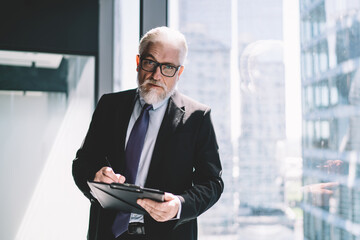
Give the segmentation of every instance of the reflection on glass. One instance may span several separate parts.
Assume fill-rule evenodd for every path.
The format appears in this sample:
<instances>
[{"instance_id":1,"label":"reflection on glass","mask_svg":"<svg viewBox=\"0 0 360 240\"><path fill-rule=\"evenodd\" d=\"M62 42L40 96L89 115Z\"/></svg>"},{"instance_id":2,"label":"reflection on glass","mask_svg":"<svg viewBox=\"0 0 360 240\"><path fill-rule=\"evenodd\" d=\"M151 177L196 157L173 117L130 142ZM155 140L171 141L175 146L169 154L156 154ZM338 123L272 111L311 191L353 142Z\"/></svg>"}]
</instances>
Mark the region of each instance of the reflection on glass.
<instances>
[{"instance_id":1,"label":"reflection on glass","mask_svg":"<svg viewBox=\"0 0 360 240\"><path fill-rule=\"evenodd\" d=\"M178 8L174 15L178 16L179 30L185 33L189 46L189 55L179 87L181 91L209 105L212 109L212 115L217 134L223 166L225 189L220 201L199 219L199 231L200 239L295 239L300 239L302 235L301 231L302 213L299 207L301 198L301 164L299 138L286 139L285 87L285 70L283 32L283 1L275 0L231 0L219 2L214 0L178 0ZM290 72L291 79L290 84L296 85L299 77ZM309 52L308 58L302 58L309 64L313 65L312 56ZM314 88L310 85L308 99L316 97L311 93ZM296 119L295 113L289 119ZM300 103L294 108L301 108Z\"/></svg>"},{"instance_id":2,"label":"reflection on glass","mask_svg":"<svg viewBox=\"0 0 360 240\"><path fill-rule=\"evenodd\" d=\"M269 42L282 41L282 26L289 20L281 18L285 1L268 0L242 1L202 1L178 0L177 16L180 30L184 32L189 42L189 52L188 61L182 79L181 90L211 106L224 168L225 191L219 203L200 220L200 239L264 239L355 240L360 239L360 133L359 101L360 95L360 2L356 0L334 1L300 0L301 83L303 129L302 133L301 158L296 140L287 138L284 134L285 124L284 115L285 97L283 59L278 57L283 49L272 44L271 51L266 47ZM234 122L232 116L240 109L240 122ZM241 129L238 137L234 138L234 131L239 125ZM234 80L240 82L239 91L234 90ZM261 230L265 232L265 236L260 234ZM234 98L234 91L239 94ZM271 230L264 226L272 226Z\"/></svg>"},{"instance_id":3,"label":"reflection on glass","mask_svg":"<svg viewBox=\"0 0 360 240\"><path fill-rule=\"evenodd\" d=\"M319 49L320 59L320 68L317 75L303 75L303 90L311 86L322 91L316 90L315 105L313 109L303 108L303 118L306 123L315 122L315 126L307 125L308 131L304 132L303 143L312 138L314 145L303 144L303 159L304 163L303 176L303 199L301 206L304 211L304 237L309 240L322 239L337 240L360 239L360 224L358 213L360 208L359 169L359 131L358 111L356 107L360 93L357 89L360 65L359 56L359 50L360 38L359 24L360 2L351 0L344 1L301 1L301 29L306 29L309 24L313 26L321 25L320 30L309 36L306 31L302 31L301 43L302 49L302 55L310 57L309 62L316 61L317 52L313 49ZM313 105L313 99L304 96L306 106ZM302 67L305 73L318 65L310 66L306 64ZM310 135L312 126L315 136Z\"/></svg>"}]
</instances>

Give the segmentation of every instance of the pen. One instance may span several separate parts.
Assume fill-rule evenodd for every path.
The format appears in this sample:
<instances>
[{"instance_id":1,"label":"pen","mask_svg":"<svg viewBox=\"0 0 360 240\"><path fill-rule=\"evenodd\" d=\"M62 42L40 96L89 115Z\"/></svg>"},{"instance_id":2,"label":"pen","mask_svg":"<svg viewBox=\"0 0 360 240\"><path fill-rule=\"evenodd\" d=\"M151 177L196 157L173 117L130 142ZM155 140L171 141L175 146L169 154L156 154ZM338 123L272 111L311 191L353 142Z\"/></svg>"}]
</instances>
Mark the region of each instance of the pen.
<instances>
[{"instance_id":1,"label":"pen","mask_svg":"<svg viewBox=\"0 0 360 240\"><path fill-rule=\"evenodd\" d=\"M105 157L106 163L108 166L108 167L112 168L112 167L106 155Z\"/></svg>"},{"instance_id":2,"label":"pen","mask_svg":"<svg viewBox=\"0 0 360 240\"><path fill-rule=\"evenodd\" d=\"M105 156L106 164L108 167L112 168L112 167L107 157L108 156ZM115 174L120 176L117 177L122 176L119 174ZM117 182L116 181L116 183L117 183Z\"/></svg>"}]
</instances>

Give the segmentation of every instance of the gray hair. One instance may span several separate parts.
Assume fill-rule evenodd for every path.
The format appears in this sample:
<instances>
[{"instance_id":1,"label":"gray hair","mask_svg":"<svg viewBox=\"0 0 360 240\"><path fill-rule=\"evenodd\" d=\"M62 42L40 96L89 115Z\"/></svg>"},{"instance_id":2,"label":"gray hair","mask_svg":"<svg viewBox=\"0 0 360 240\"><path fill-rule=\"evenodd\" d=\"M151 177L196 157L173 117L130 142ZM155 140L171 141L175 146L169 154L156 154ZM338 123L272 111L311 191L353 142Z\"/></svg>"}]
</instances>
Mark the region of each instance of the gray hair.
<instances>
[{"instance_id":1,"label":"gray hair","mask_svg":"<svg viewBox=\"0 0 360 240\"><path fill-rule=\"evenodd\" d=\"M179 50L182 50L180 57L180 63L183 64L186 58L188 50L187 43L184 35L180 32L174 29L164 26L160 27L154 28L150 30L141 38L139 46L139 53L140 57L141 57L147 47L149 43L153 43L157 41L161 41L174 43L178 45L179 46Z\"/></svg>"}]
</instances>

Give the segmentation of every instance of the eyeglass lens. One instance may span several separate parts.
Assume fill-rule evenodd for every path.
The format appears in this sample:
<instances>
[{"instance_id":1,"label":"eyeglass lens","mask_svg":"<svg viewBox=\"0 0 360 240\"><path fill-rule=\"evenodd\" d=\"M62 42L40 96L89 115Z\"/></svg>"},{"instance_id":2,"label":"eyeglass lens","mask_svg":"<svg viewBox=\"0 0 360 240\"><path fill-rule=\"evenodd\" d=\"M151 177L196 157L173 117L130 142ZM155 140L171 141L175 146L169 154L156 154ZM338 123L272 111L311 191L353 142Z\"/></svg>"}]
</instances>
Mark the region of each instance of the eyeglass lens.
<instances>
[{"instance_id":1,"label":"eyeglass lens","mask_svg":"<svg viewBox=\"0 0 360 240\"><path fill-rule=\"evenodd\" d=\"M156 71L156 69L159 65L160 67L160 72L165 76L169 77L173 77L175 74L178 68L169 64L163 64L150 60L146 59L142 59L144 60L141 60L141 68L146 71L152 72Z\"/></svg>"}]
</instances>

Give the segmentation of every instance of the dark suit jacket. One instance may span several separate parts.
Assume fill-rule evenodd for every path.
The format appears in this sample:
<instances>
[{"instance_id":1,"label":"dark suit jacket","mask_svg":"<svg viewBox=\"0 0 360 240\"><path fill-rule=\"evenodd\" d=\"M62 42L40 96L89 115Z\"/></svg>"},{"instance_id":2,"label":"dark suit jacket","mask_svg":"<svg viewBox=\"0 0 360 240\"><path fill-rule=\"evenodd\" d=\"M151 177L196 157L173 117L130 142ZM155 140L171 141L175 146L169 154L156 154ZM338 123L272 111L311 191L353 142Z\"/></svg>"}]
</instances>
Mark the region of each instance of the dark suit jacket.
<instances>
[{"instance_id":1,"label":"dark suit jacket","mask_svg":"<svg viewBox=\"0 0 360 240\"><path fill-rule=\"evenodd\" d=\"M216 138L210 116L209 108L186 97L177 91L170 99L159 131L152 158L145 187L158 189L178 195L182 202L182 209L180 219L162 223L154 221L149 215L144 218L146 232L150 240L186 240L197 239L197 225L196 218L214 204L219 198L223 190L223 182L221 178L221 166ZM104 95L100 100L95 111L87 134L82 146L78 151L76 158L73 162L73 175L75 182L80 189L92 202L91 206L88 239L112 239L110 230L116 212L103 209L90 193L86 181L93 180L96 172L106 165L105 156L109 159L114 172L122 174L124 170L125 140L129 120L132 113L136 97L136 90L128 90L128 91Z\"/></svg>"}]
</instances>

